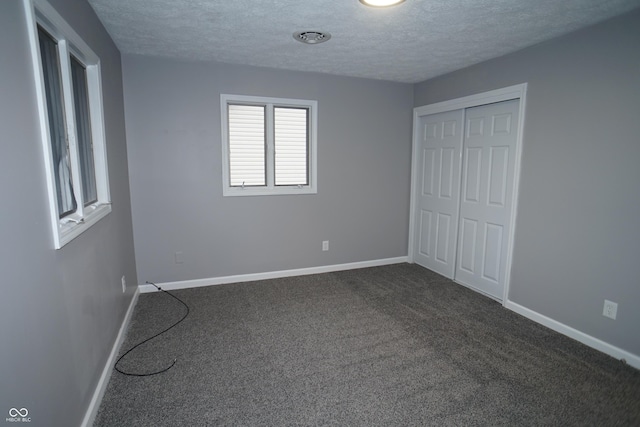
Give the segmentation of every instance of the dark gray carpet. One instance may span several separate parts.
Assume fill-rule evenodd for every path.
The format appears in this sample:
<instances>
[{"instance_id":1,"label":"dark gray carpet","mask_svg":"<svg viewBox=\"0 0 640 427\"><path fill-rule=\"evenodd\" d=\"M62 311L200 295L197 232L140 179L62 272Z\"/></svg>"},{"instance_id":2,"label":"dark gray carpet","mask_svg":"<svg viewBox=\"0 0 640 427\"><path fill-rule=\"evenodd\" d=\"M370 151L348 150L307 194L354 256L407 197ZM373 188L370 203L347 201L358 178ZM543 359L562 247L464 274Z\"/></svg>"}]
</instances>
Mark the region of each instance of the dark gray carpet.
<instances>
[{"instance_id":1,"label":"dark gray carpet","mask_svg":"<svg viewBox=\"0 0 640 427\"><path fill-rule=\"evenodd\" d=\"M176 328L132 353L119 366L124 369L149 372L162 368L177 357L177 364L165 374L140 378L113 373L96 420L95 426L402 426L432 425L582 426L640 425L640 371L504 309L501 305L418 266L403 264L307 276L175 291L191 308L191 315ZM166 294L141 294L122 352L180 318L184 308Z\"/></svg>"}]
</instances>

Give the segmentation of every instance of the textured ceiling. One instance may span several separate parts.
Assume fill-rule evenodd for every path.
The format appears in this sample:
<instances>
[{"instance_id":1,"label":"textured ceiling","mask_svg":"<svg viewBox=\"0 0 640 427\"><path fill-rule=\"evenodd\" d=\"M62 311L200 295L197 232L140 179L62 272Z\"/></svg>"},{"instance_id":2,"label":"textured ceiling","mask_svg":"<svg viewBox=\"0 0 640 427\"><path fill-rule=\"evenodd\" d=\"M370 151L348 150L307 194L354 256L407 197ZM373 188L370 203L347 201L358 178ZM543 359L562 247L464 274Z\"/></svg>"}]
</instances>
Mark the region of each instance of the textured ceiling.
<instances>
[{"instance_id":1,"label":"textured ceiling","mask_svg":"<svg viewBox=\"0 0 640 427\"><path fill-rule=\"evenodd\" d=\"M122 52L194 60L212 61L415 83L532 45L640 7L640 0L408 0L397 7L382 9L366 7L356 0L88 0ZM306 30L329 32L333 37L324 44L306 45L293 40L292 33Z\"/></svg>"}]
</instances>

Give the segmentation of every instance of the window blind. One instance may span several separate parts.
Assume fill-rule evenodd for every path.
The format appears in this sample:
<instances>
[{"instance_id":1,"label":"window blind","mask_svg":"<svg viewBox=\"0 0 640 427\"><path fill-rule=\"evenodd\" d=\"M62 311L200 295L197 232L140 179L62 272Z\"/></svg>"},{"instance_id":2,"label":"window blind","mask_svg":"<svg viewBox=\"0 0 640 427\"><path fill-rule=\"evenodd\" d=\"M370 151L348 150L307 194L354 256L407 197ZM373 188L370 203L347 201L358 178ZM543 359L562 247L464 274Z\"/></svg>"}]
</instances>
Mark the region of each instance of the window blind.
<instances>
[{"instance_id":1,"label":"window blind","mask_svg":"<svg viewBox=\"0 0 640 427\"><path fill-rule=\"evenodd\" d=\"M265 153L266 146L265 141L265 106L260 106L228 104L229 153L229 178L231 186L266 186Z\"/></svg>"},{"instance_id":2,"label":"window blind","mask_svg":"<svg viewBox=\"0 0 640 427\"><path fill-rule=\"evenodd\" d=\"M302 108L274 107L274 135L275 157L275 186L296 185L308 185L308 109Z\"/></svg>"}]
</instances>

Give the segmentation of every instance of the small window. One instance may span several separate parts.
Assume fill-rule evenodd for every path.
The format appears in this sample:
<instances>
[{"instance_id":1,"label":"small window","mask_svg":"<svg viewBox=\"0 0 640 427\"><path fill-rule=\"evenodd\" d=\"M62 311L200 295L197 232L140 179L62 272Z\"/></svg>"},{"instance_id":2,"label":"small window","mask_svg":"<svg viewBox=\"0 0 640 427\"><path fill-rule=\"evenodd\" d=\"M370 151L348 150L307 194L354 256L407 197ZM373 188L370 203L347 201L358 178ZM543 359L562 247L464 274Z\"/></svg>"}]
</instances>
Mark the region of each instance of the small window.
<instances>
[{"instance_id":1,"label":"small window","mask_svg":"<svg viewBox=\"0 0 640 427\"><path fill-rule=\"evenodd\" d=\"M108 184L103 117L99 59L50 5L45 0L25 0L32 28L30 33L36 90L38 98L42 138L54 241L55 248L60 248L94 224L111 211Z\"/></svg>"},{"instance_id":2,"label":"small window","mask_svg":"<svg viewBox=\"0 0 640 427\"><path fill-rule=\"evenodd\" d=\"M316 101L225 95L221 95L223 155L223 192L224 196L235 195L302 194L316 193Z\"/></svg>"}]
</instances>

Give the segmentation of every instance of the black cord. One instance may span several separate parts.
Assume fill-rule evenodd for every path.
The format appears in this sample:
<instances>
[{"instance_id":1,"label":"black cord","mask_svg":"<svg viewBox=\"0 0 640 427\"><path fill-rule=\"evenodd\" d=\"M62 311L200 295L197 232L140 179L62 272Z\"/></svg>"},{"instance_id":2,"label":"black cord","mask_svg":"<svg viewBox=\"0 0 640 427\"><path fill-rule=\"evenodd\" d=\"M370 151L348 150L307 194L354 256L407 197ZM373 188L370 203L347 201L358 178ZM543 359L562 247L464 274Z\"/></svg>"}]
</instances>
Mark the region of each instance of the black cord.
<instances>
[{"instance_id":1,"label":"black cord","mask_svg":"<svg viewBox=\"0 0 640 427\"><path fill-rule=\"evenodd\" d=\"M140 342L132 347L121 356L119 358L114 365L114 369L118 372L125 375L142 377L156 375L167 371L173 367L178 359L174 358L173 362L167 367L158 371L150 373L133 373L124 371L118 368L118 365L123 358L132 351L143 344L157 337L173 328L186 319L190 311L188 305L170 292L159 287L154 283L147 281L146 283L152 285L162 292L167 294L175 299L182 304L186 308L186 312L182 318L164 330Z\"/></svg>"}]
</instances>

